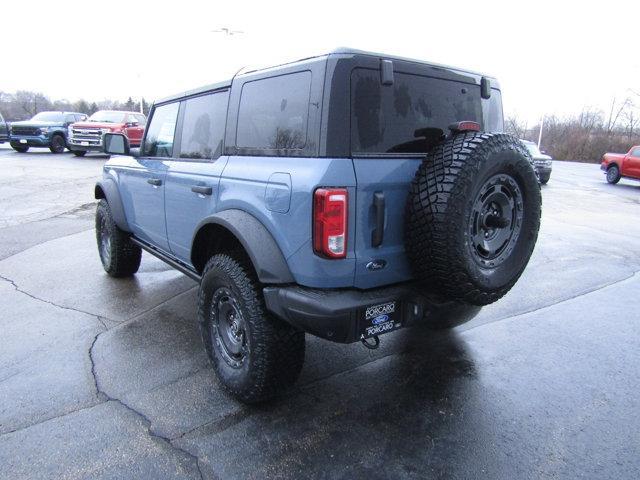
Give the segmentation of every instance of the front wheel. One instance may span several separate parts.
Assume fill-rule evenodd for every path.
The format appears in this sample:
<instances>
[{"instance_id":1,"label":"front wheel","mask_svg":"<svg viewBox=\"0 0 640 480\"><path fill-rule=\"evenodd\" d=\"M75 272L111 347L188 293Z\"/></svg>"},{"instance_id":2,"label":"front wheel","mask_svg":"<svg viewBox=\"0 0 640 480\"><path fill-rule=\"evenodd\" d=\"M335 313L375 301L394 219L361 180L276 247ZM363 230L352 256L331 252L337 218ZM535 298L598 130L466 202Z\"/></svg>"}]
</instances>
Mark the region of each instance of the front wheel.
<instances>
[{"instance_id":1,"label":"front wheel","mask_svg":"<svg viewBox=\"0 0 640 480\"><path fill-rule=\"evenodd\" d=\"M56 134L52 137L49 149L53 153L58 154L63 153L66 146L65 138L61 135Z\"/></svg>"},{"instance_id":2,"label":"front wheel","mask_svg":"<svg viewBox=\"0 0 640 480\"><path fill-rule=\"evenodd\" d=\"M620 171L617 165L613 164L615 165L611 165L607 171L606 175L606 179L608 183L613 184L617 184L621 178Z\"/></svg>"},{"instance_id":3,"label":"front wheel","mask_svg":"<svg viewBox=\"0 0 640 480\"><path fill-rule=\"evenodd\" d=\"M105 271L112 277L126 277L131 276L136 273L139 268L141 260L141 248L132 242L128 234L117 226L113 218L109 205L105 199L101 199L97 206L95 223L96 237L101 262Z\"/></svg>"},{"instance_id":4,"label":"front wheel","mask_svg":"<svg viewBox=\"0 0 640 480\"><path fill-rule=\"evenodd\" d=\"M205 266L199 290L198 318L204 345L219 380L228 392L244 403L257 403L271 399L295 382L303 366L305 351L305 340L304 333L268 313L265 307L260 286L249 262L241 252L230 254L219 254L212 257Z\"/></svg>"}]
</instances>

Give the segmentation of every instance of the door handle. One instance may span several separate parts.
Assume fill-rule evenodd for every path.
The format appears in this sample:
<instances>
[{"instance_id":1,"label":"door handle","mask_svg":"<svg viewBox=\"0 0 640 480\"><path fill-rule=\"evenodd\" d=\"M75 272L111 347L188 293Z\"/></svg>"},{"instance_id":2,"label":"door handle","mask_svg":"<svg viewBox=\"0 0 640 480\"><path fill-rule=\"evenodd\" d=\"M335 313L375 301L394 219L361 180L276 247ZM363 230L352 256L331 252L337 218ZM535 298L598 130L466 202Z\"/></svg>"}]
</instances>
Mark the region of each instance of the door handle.
<instances>
[{"instance_id":1,"label":"door handle","mask_svg":"<svg viewBox=\"0 0 640 480\"><path fill-rule=\"evenodd\" d=\"M383 241L384 226L385 212L385 200L384 193L380 192L374 192L373 204L375 211L375 227L372 233L372 246L377 247L381 245Z\"/></svg>"},{"instance_id":2,"label":"door handle","mask_svg":"<svg viewBox=\"0 0 640 480\"><path fill-rule=\"evenodd\" d=\"M148 180L147 178L147 183L148 183L154 186L160 186L162 185L162 181L161 179L153 178L149 178Z\"/></svg>"},{"instance_id":3,"label":"door handle","mask_svg":"<svg viewBox=\"0 0 640 480\"><path fill-rule=\"evenodd\" d=\"M208 186L192 186L191 189L192 192L203 195L211 195L212 193L212 187Z\"/></svg>"}]
</instances>

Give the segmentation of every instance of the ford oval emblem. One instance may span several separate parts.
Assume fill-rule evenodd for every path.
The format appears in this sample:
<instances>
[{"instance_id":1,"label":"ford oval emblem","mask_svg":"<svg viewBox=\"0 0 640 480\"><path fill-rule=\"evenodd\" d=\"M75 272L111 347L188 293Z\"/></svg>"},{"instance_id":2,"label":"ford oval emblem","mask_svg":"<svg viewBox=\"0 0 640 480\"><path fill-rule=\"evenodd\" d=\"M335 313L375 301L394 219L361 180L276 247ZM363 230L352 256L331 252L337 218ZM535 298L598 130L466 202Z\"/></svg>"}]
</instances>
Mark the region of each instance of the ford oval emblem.
<instances>
[{"instance_id":1,"label":"ford oval emblem","mask_svg":"<svg viewBox=\"0 0 640 480\"><path fill-rule=\"evenodd\" d=\"M380 269L386 268L385 267L387 263L385 260L381 259L377 259L367 263L366 268L371 271L382 270Z\"/></svg>"},{"instance_id":2,"label":"ford oval emblem","mask_svg":"<svg viewBox=\"0 0 640 480\"><path fill-rule=\"evenodd\" d=\"M375 325L379 325L388 321L389 320L389 316L385 314L383 314L376 317L372 320L372 324Z\"/></svg>"}]
</instances>

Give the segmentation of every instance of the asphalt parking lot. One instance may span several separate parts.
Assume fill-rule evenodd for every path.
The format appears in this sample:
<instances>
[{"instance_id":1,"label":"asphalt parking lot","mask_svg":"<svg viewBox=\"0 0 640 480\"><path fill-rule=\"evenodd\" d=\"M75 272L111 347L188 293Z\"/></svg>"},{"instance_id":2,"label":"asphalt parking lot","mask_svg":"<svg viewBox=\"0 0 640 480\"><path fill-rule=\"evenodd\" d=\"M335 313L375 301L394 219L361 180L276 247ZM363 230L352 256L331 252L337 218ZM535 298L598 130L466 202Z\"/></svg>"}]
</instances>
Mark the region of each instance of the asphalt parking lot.
<instances>
[{"instance_id":1,"label":"asphalt parking lot","mask_svg":"<svg viewBox=\"0 0 640 480\"><path fill-rule=\"evenodd\" d=\"M515 288L501 301L484 309L473 321L452 331L436 333L414 327L381 337L381 348L371 352L358 344L338 345L308 336L305 369L295 389L271 405L248 408L222 393L205 358L195 321L197 284L146 253L136 278L116 281L104 274L97 255L93 226L93 186L105 159L99 156L52 155L45 150L19 155L2 145L0 155L0 478L490 478L637 478L640 474L640 233L640 182L622 181L617 186L607 185L597 165L556 162L550 183L543 188L543 219L539 241L529 267Z\"/></svg>"}]
</instances>

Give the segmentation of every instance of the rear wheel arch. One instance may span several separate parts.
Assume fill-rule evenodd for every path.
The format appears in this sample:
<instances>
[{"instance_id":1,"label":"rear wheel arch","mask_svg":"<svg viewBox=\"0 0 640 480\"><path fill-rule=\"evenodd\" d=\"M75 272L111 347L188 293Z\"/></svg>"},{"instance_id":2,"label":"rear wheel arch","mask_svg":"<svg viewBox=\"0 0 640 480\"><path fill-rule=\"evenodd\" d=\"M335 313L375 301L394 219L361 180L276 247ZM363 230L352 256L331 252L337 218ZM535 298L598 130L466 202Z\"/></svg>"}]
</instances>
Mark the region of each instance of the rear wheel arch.
<instances>
[{"instance_id":1,"label":"rear wheel arch","mask_svg":"<svg viewBox=\"0 0 640 480\"><path fill-rule=\"evenodd\" d=\"M191 255L192 266L201 274L207 262L213 255L224 252L242 250L250 260L258 278L262 283L271 284L293 283L294 279L290 271L285 258L272 235L257 218L241 210L232 209L220 212L204 219L198 226L192 242Z\"/></svg>"}]
</instances>

